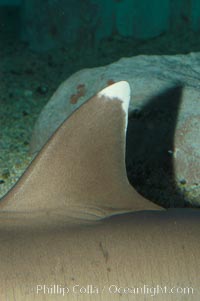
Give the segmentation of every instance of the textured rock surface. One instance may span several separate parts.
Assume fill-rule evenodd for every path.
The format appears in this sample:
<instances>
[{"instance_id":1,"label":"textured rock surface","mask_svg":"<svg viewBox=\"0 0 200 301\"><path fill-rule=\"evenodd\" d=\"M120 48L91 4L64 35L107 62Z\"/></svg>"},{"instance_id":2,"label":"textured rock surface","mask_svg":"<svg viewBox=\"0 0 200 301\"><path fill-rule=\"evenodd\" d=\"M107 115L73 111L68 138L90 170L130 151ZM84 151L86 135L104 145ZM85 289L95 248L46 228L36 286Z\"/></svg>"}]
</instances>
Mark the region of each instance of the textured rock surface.
<instances>
[{"instance_id":1,"label":"textured rock surface","mask_svg":"<svg viewBox=\"0 0 200 301\"><path fill-rule=\"evenodd\" d=\"M76 73L61 84L41 113L35 127L31 144L31 152L37 152L61 123L67 117L85 101L99 90L115 81L126 80L130 83L132 93L127 143L127 168L130 179L144 195L146 193L142 191L143 184L149 186L147 196L167 206L182 206L189 203L195 206L200 206L200 54L193 54L187 55L165 56L139 56L131 58L124 58L108 66L82 70ZM167 187L169 194L165 193Z\"/></svg>"}]
</instances>

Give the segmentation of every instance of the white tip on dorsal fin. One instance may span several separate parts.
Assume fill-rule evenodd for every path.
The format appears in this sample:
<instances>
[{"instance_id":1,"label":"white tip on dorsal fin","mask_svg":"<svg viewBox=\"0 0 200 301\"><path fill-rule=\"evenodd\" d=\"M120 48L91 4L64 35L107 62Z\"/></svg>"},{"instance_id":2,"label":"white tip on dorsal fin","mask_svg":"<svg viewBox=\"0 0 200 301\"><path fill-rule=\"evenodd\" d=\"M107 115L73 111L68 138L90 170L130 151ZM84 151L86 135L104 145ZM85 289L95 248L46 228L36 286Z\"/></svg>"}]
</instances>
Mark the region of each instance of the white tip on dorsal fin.
<instances>
[{"instance_id":1,"label":"white tip on dorsal fin","mask_svg":"<svg viewBox=\"0 0 200 301\"><path fill-rule=\"evenodd\" d=\"M125 112L128 112L128 110L130 99L130 93L131 95L130 87L129 83L125 81L120 81L109 86L100 91L97 95L99 96L103 96L107 98L114 99L116 98L121 100L122 102L122 106Z\"/></svg>"},{"instance_id":2,"label":"white tip on dorsal fin","mask_svg":"<svg viewBox=\"0 0 200 301\"><path fill-rule=\"evenodd\" d=\"M128 121L128 111L131 93L130 86L128 82L126 81L121 81L116 83L115 83L105 88L98 93L97 96L102 97L104 97L108 99L117 99L121 101L122 103L122 107L124 111L126 118L126 126L125 130L126 132Z\"/></svg>"}]
</instances>

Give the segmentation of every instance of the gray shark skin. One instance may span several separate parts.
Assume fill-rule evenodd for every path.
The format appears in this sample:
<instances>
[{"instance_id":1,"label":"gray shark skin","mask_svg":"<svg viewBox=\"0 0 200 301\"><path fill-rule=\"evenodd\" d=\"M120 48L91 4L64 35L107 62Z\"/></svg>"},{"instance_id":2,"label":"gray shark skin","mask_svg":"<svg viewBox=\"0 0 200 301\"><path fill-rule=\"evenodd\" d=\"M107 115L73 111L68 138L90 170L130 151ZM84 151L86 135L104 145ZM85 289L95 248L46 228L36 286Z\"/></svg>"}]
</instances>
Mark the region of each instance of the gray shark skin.
<instances>
[{"instance_id":1,"label":"gray shark skin","mask_svg":"<svg viewBox=\"0 0 200 301\"><path fill-rule=\"evenodd\" d=\"M198 210L180 209L165 210L139 195L128 182L125 165L125 145L130 89L127 82L121 81L106 88L85 103L64 122L46 144L18 182L0 202L0 295L2 300L15 301L72 300L147 300L155 295L157 300L199 300L200 240L200 214Z\"/></svg>"}]
</instances>

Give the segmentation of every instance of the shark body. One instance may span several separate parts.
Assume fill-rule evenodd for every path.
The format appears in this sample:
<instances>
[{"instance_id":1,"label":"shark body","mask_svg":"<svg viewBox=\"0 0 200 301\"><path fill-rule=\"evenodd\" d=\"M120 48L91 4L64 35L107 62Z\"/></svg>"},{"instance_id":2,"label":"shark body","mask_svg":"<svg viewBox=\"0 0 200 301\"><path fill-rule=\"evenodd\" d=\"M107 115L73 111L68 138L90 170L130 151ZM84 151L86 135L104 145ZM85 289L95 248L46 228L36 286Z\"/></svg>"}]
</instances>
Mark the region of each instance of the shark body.
<instances>
[{"instance_id":1,"label":"shark body","mask_svg":"<svg viewBox=\"0 0 200 301\"><path fill-rule=\"evenodd\" d=\"M199 300L200 240L200 214L198 210L180 209L171 209L167 211L138 194L128 182L125 165L125 145L130 89L127 82L122 81L106 88L85 103L64 122L50 139L13 189L0 202L0 294L3 300L15 301L50 300L145 300L154 293L157 300Z\"/></svg>"}]
</instances>

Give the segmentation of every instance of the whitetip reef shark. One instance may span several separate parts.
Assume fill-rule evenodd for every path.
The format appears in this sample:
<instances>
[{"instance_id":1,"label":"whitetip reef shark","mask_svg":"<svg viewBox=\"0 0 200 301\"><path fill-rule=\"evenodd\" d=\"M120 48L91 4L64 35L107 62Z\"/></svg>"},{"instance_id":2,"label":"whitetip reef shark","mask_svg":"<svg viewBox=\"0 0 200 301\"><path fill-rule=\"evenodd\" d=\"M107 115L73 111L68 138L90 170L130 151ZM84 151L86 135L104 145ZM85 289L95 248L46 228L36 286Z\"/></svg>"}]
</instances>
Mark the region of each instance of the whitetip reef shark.
<instances>
[{"instance_id":1,"label":"whitetip reef shark","mask_svg":"<svg viewBox=\"0 0 200 301\"><path fill-rule=\"evenodd\" d=\"M130 88L128 82L122 81L107 87L86 102L65 121L52 136L16 184L0 202L0 300L4 301L93 300L131 300L146 301L155 296L157 300L179 300L196 301L200 300L199 272L200 268L200 214L198 210L186 209L172 209L166 210L141 196L128 182L125 164L125 153L126 133L130 95Z\"/></svg>"}]
</instances>

